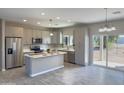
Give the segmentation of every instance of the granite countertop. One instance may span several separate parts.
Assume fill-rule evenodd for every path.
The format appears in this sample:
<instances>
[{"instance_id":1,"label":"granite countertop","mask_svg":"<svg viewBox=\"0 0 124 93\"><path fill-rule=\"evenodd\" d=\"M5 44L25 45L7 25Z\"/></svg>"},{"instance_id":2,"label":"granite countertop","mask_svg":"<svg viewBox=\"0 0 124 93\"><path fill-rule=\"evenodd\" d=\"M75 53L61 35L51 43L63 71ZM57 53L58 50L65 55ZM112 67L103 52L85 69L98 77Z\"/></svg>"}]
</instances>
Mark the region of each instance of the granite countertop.
<instances>
[{"instance_id":1,"label":"granite countertop","mask_svg":"<svg viewBox=\"0 0 124 93\"><path fill-rule=\"evenodd\" d=\"M23 49L23 53L34 53L34 51L29 49Z\"/></svg>"},{"instance_id":2,"label":"granite countertop","mask_svg":"<svg viewBox=\"0 0 124 93\"><path fill-rule=\"evenodd\" d=\"M25 54L24 56L32 58L41 58L53 56L59 55L63 55L67 53L63 52L54 52L52 53L33 53Z\"/></svg>"},{"instance_id":3,"label":"granite countertop","mask_svg":"<svg viewBox=\"0 0 124 93\"><path fill-rule=\"evenodd\" d=\"M65 51L69 52L67 51L75 52L75 50L71 48L72 49L67 49L61 48L57 50L62 51L64 51L67 52Z\"/></svg>"}]
</instances>

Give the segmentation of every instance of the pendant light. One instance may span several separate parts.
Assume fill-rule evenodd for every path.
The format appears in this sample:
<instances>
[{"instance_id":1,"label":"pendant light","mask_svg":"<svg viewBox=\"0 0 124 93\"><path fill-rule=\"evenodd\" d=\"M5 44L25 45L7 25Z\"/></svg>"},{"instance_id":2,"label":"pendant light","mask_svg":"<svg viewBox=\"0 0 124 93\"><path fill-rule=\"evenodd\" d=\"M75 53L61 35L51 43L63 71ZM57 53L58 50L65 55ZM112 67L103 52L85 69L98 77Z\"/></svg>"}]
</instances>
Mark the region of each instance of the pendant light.
<instances>
[{"instance_id":1,"label":"pendant light","mask_svg":"<svg viewBox=\"0 0 124 93\"><path fill-rule=\"evenodd\" d=\"M53 27L52 26L52 21L54 20L50 19L49 20L49 26ZM55 35L51 32L50 35L51 36Z\"/></svg>"},{"instance_id":2,"label":"pendant light","mask_svg":"<svg viewBox=\"0 0 124 93\"><path fill-rule=\"evenodd\" d=\"M99 32L109 32L117 30L116 29L116 27L112 26L109 25L108 20L108 16L107 12L108 14L108 10L109 9L105 8L105 12L106 14L105 19L105 23L104 27L99 29Z\"/></svg>"}]
</instances>

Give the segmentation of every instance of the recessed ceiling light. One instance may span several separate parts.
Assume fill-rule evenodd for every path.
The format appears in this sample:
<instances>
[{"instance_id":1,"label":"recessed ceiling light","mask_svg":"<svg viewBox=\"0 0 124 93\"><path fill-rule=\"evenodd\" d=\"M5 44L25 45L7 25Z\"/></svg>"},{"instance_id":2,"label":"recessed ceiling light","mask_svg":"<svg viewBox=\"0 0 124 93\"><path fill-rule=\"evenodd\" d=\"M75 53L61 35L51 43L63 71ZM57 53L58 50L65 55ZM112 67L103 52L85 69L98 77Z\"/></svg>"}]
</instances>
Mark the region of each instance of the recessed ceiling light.
<instances>
[{"instance_id":1,"label":"recessed ceiling light","mask_svg":"<svg viewBox=\"0 0 124 93\"><path fill-rule=\"evenodd\" d=\"M53 33L50 33L50 36L53 36Z\"/></svg>"},{"instance_id":2,"label":"recessed ceiling light","mask_svg":"<svg viewBox=\"0 0 124 93\"><path fill-rule=\"evenodd\" d=\"M37 24L42 24L39 22L37 22Z\"/></svg>"},{"instance_id":3,"label":"recessed ceiling light","mask_svg":"<svg viewBox=\"0 0 124 93\"><path fill-rule=\"evenodd\" d=\"M71 22L71 20L66 20L69 22Z\"/></svg>"},{"instance_id":4,"label":"recessed ceiling light","mask_svg":"<svg viewBox=\"0 0 124 93\"><path fill-rule=\"evenodd\" d=\"M55 18L59 20L60 18L61 17L57 17Z\"/></svg>"},{"instance_id":5,"label":"recessed ceiling light","mask_svg":"<svg viewBox=\"0 0 124 93\"><path fill-rule=\"evenodd\" d=\"M51 24L48 25L51 26Z\"/></svg>"},{"instance_id":6,"label":"recessed ceiling light","mask_svg":"<svg viewBox=\"0 0 124 93\"><path fill-rule=\"evenodd\" d=\"M43 13L42 11L41 15L45 15L44 11Z\"/></svg>"},{"instance_id":7,"label":"recessed ceiling light","mask_svg":"<svg viewBox=\"0 0 124 93\"><path fill-rule=\"evenodd\" d=\"M112 12L112 14L120 14L122 12L120 11L116 11Z\"/></svg>"},{"instance_id":8,"label":"recessed ceiling light","mask_svg":"<svg viewBox=\"0 0 124 93\"><path fill-rule=\"evenodd\" d=\"M23 21L26 22L28 20L24 19Z\"/></svg>"}]
</instances>

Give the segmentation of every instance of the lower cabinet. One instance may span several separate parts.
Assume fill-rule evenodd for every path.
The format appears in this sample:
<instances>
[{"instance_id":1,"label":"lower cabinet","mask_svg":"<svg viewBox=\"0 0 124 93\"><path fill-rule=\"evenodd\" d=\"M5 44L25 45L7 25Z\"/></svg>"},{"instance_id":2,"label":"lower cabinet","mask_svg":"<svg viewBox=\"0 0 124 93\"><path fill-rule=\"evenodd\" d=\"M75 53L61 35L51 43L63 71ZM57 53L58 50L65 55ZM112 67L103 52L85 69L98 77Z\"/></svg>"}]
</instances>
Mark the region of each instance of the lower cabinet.
<instances>
[{"instance_id":1,"label":"lower cabinet","mask_svg":"<svg viewBox=\"0 0 124 93\"><path fill-rule=\"evenodd\" d=\"M75 63L75 52L71 51L69 51L68 54L68 62L73 63Z\"/></svg>"},{"instance_id":2,"label":"lower cabinet","mask_svg":"<svg viewBox=\"0 0 124 93\"><path fill-rule=\"evenodd\" d=\"M68 54L64 54L64 61L67 62L68 62Z\"/></svg>"},{"instance_id":3,"label":"lower cabinet","mask_svg":"<svg viewBox=\"0 0 124 93\"><path fill-rule=\"evenodd\" d=\"M67 62L71 63L75 63L75 52L73 51L67 51L67 54L64 55L64 61Z\"/></svg>"}]
</instances>

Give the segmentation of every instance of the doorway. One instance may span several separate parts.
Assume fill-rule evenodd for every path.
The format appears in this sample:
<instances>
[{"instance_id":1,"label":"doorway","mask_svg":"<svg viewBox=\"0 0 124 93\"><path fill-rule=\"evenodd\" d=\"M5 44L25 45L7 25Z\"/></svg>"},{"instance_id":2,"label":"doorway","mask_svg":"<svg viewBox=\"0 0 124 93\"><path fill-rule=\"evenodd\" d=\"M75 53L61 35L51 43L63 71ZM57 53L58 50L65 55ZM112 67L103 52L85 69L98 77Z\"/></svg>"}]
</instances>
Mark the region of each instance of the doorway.
<instances>
[{"instance_id":1,"label":"doorway","mask_svg":"<svg viewBox=\"0 0 124 93\"><path fill-rule=\"evenodd\" d=\"M124 35L107 35L109 36L105 35L107 36L103 35L94 35L92 39L93 41L93 64L94 64L107 67L114 68L121 70L124 70Z\"/></svg>"}]
</instances>

